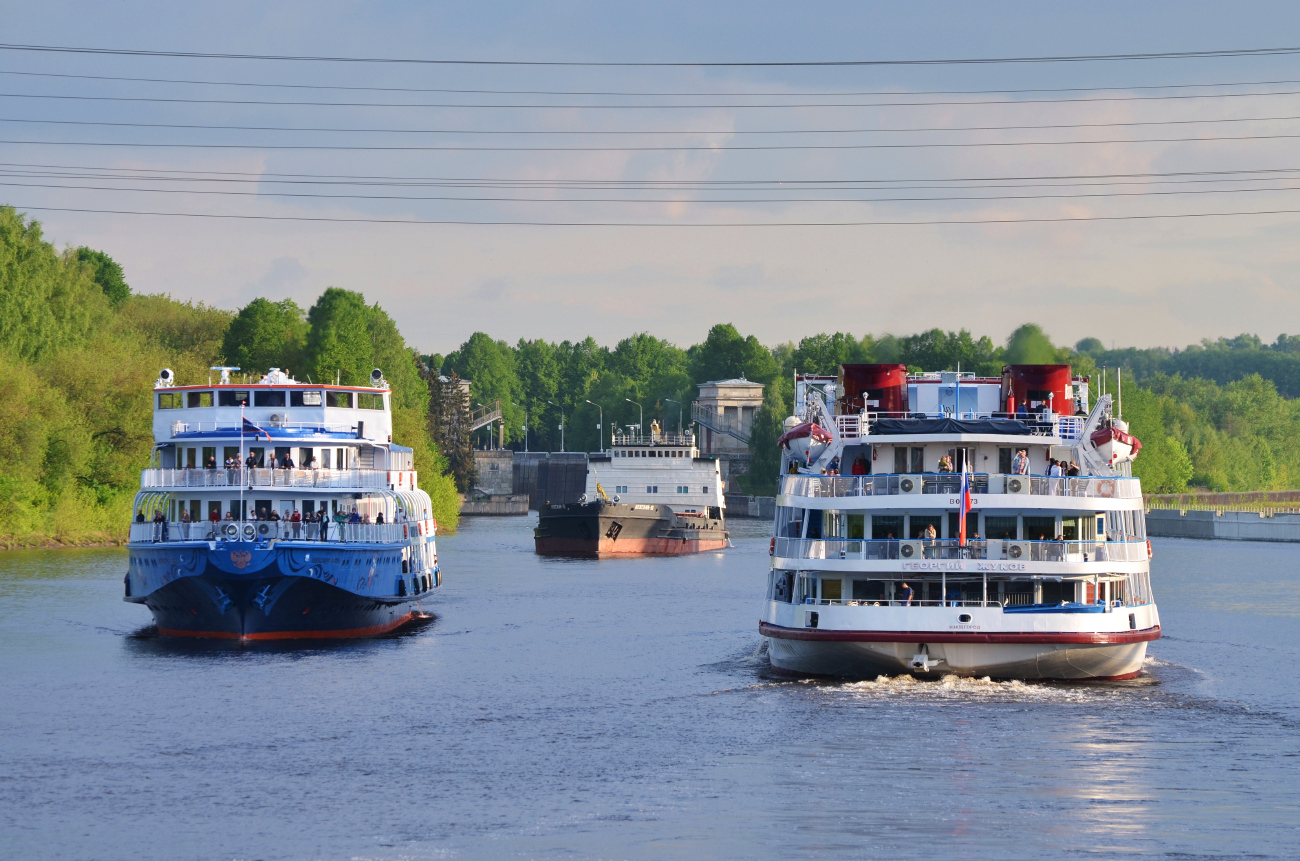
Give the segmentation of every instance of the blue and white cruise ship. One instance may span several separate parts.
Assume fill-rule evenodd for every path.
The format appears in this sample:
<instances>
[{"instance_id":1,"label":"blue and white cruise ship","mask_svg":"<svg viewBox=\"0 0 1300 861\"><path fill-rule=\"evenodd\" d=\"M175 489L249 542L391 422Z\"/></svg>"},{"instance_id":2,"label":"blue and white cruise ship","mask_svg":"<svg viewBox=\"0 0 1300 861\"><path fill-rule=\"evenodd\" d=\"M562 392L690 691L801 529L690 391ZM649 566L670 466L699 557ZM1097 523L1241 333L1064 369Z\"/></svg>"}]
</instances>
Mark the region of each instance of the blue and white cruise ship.
<instances>
[{"instance_id":1,"label":"blue and white cruise ship","mask_svg":"<svg viewBox=\"0 0 1300 861\"><path fill-rule=\"evenodd\" d=\"M154 453L133 506L125 600L148 606L161 635L249 640L361 637L389 632L423 615L420 602L441 582L435 543L436 524L428 495L418 487L411 449L392 443L389 386L377 368L366 387L301 383L275 368L256 382L231 382L232 368L213 368L221 374L218 384L180 386L171 370L163 369L154 387Z\"/></svg>"}]
</instances>

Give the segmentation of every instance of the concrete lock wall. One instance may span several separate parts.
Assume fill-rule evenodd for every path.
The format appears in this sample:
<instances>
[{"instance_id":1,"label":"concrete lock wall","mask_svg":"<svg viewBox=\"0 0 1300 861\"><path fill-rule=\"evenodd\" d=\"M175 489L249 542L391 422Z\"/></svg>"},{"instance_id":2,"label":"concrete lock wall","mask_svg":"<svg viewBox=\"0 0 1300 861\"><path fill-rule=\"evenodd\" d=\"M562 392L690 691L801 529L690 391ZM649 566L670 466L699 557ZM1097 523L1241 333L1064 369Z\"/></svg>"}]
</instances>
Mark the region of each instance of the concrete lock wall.
<instances>
[{"instance_id":1,"label":"concrete lock wall","mask_svg":"<svg viewBox=\"0 0 1300 861\"><path fill-rule=\"evenodd\" d=\"M1300 542L1300 514L1282 514L1266 515L1258 512L1240 511L1188 511L1153 509L1146 514L1147 531L1150 536L1209 539Z\"/></svg>"}]
</instances>

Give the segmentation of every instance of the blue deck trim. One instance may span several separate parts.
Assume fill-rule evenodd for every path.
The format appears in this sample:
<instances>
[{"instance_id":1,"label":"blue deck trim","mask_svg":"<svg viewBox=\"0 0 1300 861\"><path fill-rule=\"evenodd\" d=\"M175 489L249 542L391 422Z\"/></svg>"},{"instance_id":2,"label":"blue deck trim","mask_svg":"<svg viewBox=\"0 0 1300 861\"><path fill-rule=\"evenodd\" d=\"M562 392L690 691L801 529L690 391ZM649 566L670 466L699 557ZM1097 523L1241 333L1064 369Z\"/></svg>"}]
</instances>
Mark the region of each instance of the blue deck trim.
<instances>
[{"instance_id":1,"label":"blue deck trim","mask_svg":"<svg viewBox=\"0 0 1300 861\"><path fill-rule=\"evenodd\" d=\"M1021 605L1004 607L1004 613L1103 613L1107 610L1104 604L1062 603L1053 603L1051 604L1043 604Z\"/></svg>"}]
</instances>

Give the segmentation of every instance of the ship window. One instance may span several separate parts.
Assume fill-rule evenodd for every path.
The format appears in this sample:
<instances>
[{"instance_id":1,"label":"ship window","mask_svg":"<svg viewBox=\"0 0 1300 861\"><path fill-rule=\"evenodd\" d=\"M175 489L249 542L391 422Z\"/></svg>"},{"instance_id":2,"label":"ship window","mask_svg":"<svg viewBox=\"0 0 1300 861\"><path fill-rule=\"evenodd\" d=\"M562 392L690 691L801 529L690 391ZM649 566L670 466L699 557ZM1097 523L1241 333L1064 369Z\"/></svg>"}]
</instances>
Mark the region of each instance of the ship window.
<instances>
[{"instance_id":1,"label":"ship window","mask_svg":"<svg viewBox=\"0 0 1300 861\"><path fill-rule=\"evenodd\" d=\"M182 393L160 393L158 396L158 409L162 410L169 409L178 409L184 406Z\"/></svg>"},{"instance_id":2,"label":"ship window","mask_svg":"<svg viewBox=\"0 0 1300 861\"><path fill-rule=\"evenodd\" d=\"M705 487L702 487L701 492L706 494L709 492L707 486L703 486Z\"/></svg>"},{"instance_id":3,"label":"ship window","mask_svg":"<svg viewBox=\"0 0 1300 861\"><path fill-rule=\"evenodd\" d=\"M296 407L311 406L322 406L322 395L320 391L306 391L298 390L290 392L290 406Z\"/></svg>"},{"instance_id":4,"label":"ship window","mask_svg":"<svg viewBox=\"0 0 1300 861\"><path fill-rule=\"evenodd\" d=\"M352 392L346 392L330 391L326 393L326 405L330 407L343 408L352 408Z\"/></svg>"},{"instance_id":5,"label":"ship window","mask_svg":"<svg viewBox=\"0 0 1300 861\"><path fill-rule=\"evenodd\" d=\"M285 393L282 391L258 391L254 393L254 405L260 407L285 407Z\"/></svg>"},{"instance_id":6,"label":"ship window","mask_svg":"<svg viewBox=\"0 0 1300 861\"><path fill-rule=\"evenodd\" d=\"M1013 516L1009 517L998 517L986 515L984 519L985 523L986 538L1001 540L1015 540L1017 536L1016 532L1017 518Z\"/></svg>"},{"instance_id":7,"label":"ship window","mask_svg":"<svg viewBox=\"0 0 1300 861\"><path fill-rule=\"evenodd\" d=\"M1001 447L998 449L999 465L998 473L1009 474L1012 472L1012 449L1009 447Z\"/></svg>"},{"instance_id":8,"label":"ship window","mask_svg":"<svg viewBox=\"0 0 1300 861\"><path fill-rule=\"evenodd\" d=\"M658 493L658 486L647 486L646 493L651 494Z\"/></svg>"},{"instance_id":9,"label":"ship window","mask_svg":"<svg viewBox=\"0 0 1300 861\"><path fill-rule=\"evenodd\" d=\"M884 581L860 580L853 580L852 585L852 599L859 601L881 601L885 599L885 585Z\"/></svg>"},{"instance_id":10,"label":"ship window","mask_svg":"<svg viewBox=\"0 0 1300 861\"><path fill-rule=\"evenodd\" d=\"M187 404L189 408L213 407L213 399L212 392L207 392L189 392L187 395Z\"/></svg>"},{"instance_id":11,"label":"ship window","mask_svg":"<svg viewBox=\"0 0 1300 861\"><path fill-rule=\"evenodd\" d=\"M218 394L218 405L223 407L230 406L234 407L245 405L249 402L249 392L245 390L221 390Z\"/></svg>"},{"instance_id":12,"label":"ship window","mask_svg":"<svg viewBox=\"0 0 1300 861\"><path fill-rule=\"evenodd\" d=\"M1054 517L1027 517L1023 517L1023 532L1025 540L1055 540L1056 522Z\"/></svg>"},{"instance_id":13,"label":"ship window","mask_svg":"<svg viewBox=\"0 0 1300 861\"><path fill-rule=\"evenodd\" d=\"M838 579L832 580L826 578L821 581L821 598L823 601L840 600L842 593L842 581Z\"/></svg>"},{"instance_id":14,"label":"ship window","mask_svg":"<svg viewBox=\"0 0 1300 861\"><path fill-rule=\"evenodd\" d=\"M873 515L871 520L872 540L882 540L897 539L901 536L905 519L901 516Z\"/></svg>"},{"instance_id":15,"label":"ship window","mask_svg":"<svg viewBox=\"0 0 1300 861\"><path fill-rule=\"evenodd\" d=\"M933 526L935 530L936 535L942 535L942 517L938 515L921 515L915 514L910 517L910 522L909 527L910 531L909 538L914 539L921 539L928 526Z\"/></svg>"},{"instance_id":16,"label":"ship window","mask_svg":"<svg viewBox=\"0 0 1300 861\"><path fill-rule=\"evenodd\" d=\"M384 395L377 393L361 392L357 394L358 408L370 410L382 410L384 407Z\"/></svg>"}]
</instances>

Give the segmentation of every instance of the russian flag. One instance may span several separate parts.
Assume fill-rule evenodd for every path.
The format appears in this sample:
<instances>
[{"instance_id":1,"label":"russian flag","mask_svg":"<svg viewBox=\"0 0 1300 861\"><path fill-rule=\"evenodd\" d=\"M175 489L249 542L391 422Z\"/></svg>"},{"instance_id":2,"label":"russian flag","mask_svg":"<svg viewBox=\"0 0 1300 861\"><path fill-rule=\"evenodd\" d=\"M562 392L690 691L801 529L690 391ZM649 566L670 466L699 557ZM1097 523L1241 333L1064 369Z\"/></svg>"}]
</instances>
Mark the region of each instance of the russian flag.
<instances>
[{"instance_id":1,"label":"russian flag","mask_svg":"<svg viewBox=\"0 0 1300 861\"><path fill-rule=\"evenodd\" d=\"M959 546L965 546L967 541L967 516L972 508L969 474L963 471L962 476L960 513L959 520Z\"/></svg>"},{"instance_id":2,"label":"russian flag","mask_svg":"<svg viewBox=\"0 0 1300 861\"><path fill-rule=\"evenodd\" d=\"M272 439L269 433L255 424L245 417L243 419L243 432L264 435L268 441Z\"/></svg>"}]
</instances>

